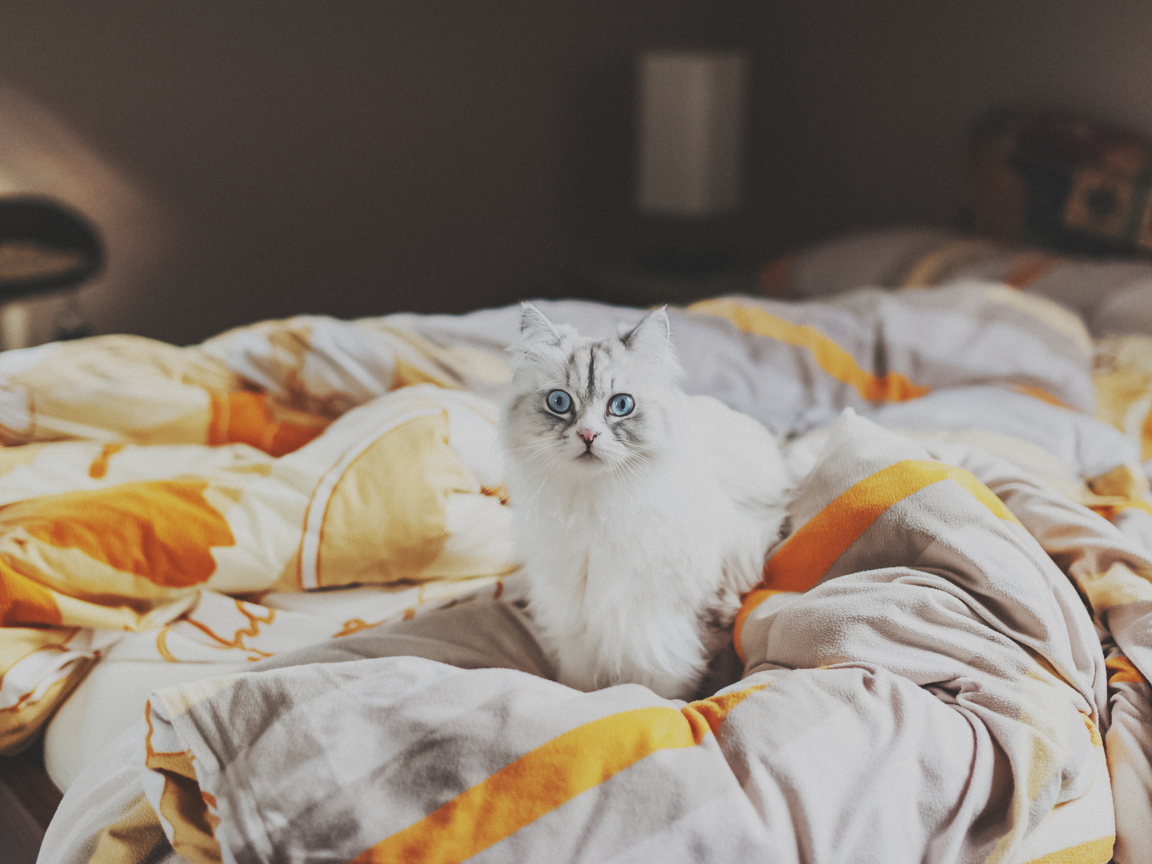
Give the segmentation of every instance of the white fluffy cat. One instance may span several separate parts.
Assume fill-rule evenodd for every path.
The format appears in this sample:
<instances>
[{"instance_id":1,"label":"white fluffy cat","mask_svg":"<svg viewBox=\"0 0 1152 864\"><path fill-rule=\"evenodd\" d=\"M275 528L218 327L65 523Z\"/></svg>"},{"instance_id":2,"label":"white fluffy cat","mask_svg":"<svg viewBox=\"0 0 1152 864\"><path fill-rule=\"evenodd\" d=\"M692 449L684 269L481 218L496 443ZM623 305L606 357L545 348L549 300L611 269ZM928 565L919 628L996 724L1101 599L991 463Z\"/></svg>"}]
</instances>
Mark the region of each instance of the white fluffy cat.
<instances>
[{"instance_id":1,"label":"white fluffy cat","mask_svg":"<svg viewBox=\"0 0 1152 864\"><path fill-rule=\"evenodd\" d=\"M739 605L739 595L759 582L767 550L779 539L785 519L786 471L776 440L761 424L712 398L683 394L666 311L658 309L617 339L582 339L570 326L555 327L538 309L526 303L522 309L520 356L513 374L504 427L510 495L515 515L517 542L528 583L529 610L562 683L587 690L624 682L642 683L666 698L690 698L700 685L711 653L720 647Z\"/></svg>"}]
</instances>

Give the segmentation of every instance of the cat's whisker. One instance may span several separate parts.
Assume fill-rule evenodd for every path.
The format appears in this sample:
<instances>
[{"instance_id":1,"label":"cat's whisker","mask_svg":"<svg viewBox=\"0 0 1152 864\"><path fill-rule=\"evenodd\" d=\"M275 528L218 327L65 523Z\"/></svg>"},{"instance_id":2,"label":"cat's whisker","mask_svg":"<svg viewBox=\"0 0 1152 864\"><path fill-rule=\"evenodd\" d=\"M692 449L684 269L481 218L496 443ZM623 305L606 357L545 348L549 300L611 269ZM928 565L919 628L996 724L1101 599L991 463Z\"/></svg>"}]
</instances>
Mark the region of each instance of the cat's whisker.
<instances>
[{"instance_id":1,"label":"cat's whisker","mask_svg":"<svg viewBox=\"0 0 1152 864\"><path fill-rule=\"evenodd\" d=\"M555 469L555 467L559 464L559 460L556 460L551 467L534 494L531 504L528 504L529 508L535 508L541 493Z\"/></svg>"},{"instance_id":2,"label":"cat's whisker","mask_svg":"<svg viewBox=\"0 0 1152 864\"><path fill-rule=\"evenodd\" d=\"M630 492L638 494L640 490L640 483L641 479L638 469L634 466L627 459L612 465L614 477L621 479Z\"/></svg>"},{"instance_id":3,"label":"cat's whisker","mask_svg":"<svg viewBox=\"0 0 1152 864\"><path fill-rule=\"evenodd\" d=\"M526 460L534 460L549 453L554 448L548 447L541 447L524 454L522 457L516 457L519 458L523 458Z\"/></svg>"},{"instance_id":4,"label":"cat's whisker","mask_svg":"<svg viewBox=\"0 0 1152 864\"><path fill-rule=\"evenodd\" d=\"M555 448L561 446L559 442L545 441L519 447L511 448L506 447L502 449L504 453L512 453L530 450L537 451Z\"/></svg>"},{"instance_id":5,"label":"cat's whisker","mask_svg":"<svg viewBox=\"0 0 1152 864\"><path fill-rule=\"evenodd\" d=\"M625 459L618 463L618 469L622 475L627 477L630 479L638 479L638 472L635 466L630 459Z\"/></svg>"},{"instance_id":6,"label":"cat's whisker","mask_svg":"<svg viewBox=\"0 0 1152 864\"><path fill-rule=\"evenodd\" d=\"M541 459L546 459L548 455L544 453L540 453L533 456L529 457L525 460L526 462L533 461Z\"/></svg>"},{"instance_id":7,"label":"cat's whisker","mask_svg":"<svg viewBox=\"0 0 1152 864\"><path fill-rule=\"evenodd\" d=\"M621 481L627 486L631 487L630 479L625 472L623 463L613 463L611 466L611 472L613 480Z\"/></svg>"},{"instance_id":8,"label":"cat's whisker","mask_svg":"<svg viewBox=\"0 0 1152 864\"><path fill-rule=\"evenodd\" d=\"M515 458L523 458L525 462L532 462L546 455L551 451L563 449L560 443L545 442L518 448L511 448L504 451L506 455L528 451L532 451L521 457Z\"/></svg>"},{"instance_id":9,"label":"cat's whisker","mask_svg":"<svg viewBox=\"0 0 1152 864\"><path fill-rule=\"evenodd\" d=\"M629 470L637 472L653 463L652 459L643 454L636 452L631 454L622 462Z\"/></svg>"}]
</instances>

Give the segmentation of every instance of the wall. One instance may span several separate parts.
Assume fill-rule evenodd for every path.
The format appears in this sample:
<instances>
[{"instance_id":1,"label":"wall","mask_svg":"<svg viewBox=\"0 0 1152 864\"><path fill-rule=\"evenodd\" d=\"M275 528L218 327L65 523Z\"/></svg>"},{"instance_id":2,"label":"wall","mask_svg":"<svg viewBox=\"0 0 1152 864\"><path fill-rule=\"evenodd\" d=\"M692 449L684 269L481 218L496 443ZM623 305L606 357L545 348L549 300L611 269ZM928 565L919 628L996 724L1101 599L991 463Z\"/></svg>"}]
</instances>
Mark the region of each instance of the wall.
<instances>
[{"instance_id":1,"label":"wall","mask_svg":"<svg viewBox=\"0 0 1152 864\"><path fill-rule=\"evenodd\" d=\"M302 312L361 315L411 308L438 310L494 302L539 283L564 253L557 218L552 112L546 74L549 21L529 3L277 3L232 2L169 4L124 0L115 4L7 4L0 14L0 80L42 102L128 177L171 221L176 236L164 259L126 304L93 296L87 304L100 330L125 329L180 342L195 341L234 323Z\"/></svg>"},{"instance_id":2,"label":"wall","mask_svg":"<svg viewBox=\"0 0 1152 864\"><path fill-rule=\"evenodd\" d=\"M637 2L621 14L613 1L566 4L526 0L428 0L418 3L285 0L271 7L251 0L174 5L131 0L108 4L50 2L0 6L0 83L33 100L92 150L93 160L115 167L126 193L148 202L148 217L134 219L144 234L163 221L163 251L143 279L93 285L81 294L85 312L99 331L126 330L186 344L256 318L312 312L354 317L400 310L455 311L556 291L577 257L579 225L596 219L604 200L619 207L612 188L629 161L627 148L603 158L603 139L629 134L631 65L637 46L665 31L685 40L726 19L710 16L717 4Z\"/></svg>"},{"instance_id":3,"label":"wall","mask_svg":"<svg viewBox=\"0 0 1152 864\"><path fill-rule=\"evenodd\" d=\"M137 240L112 252L138 261L81 293L84 312L100 332L131 331L185 344L257 318L312 312L354 317L400 310L454 311L569 290L568 275L583 262L667 243L723 244L750 261L848 229L897 222L951 220L965 125L990 102L1024 100L1081 108L1151 131L1152 5L1133 0L967 0L836 2L829 0L589 0L575 4L540 0L355 0L158 4L143 0L98 4L44 1L0 6L0 84L42 109L63 137L72 136L121 192L94 197L135 203L116 207L118 236ZM700 225L640 219L632 211L632 89L635 55L645 47L742 48L752 61L749 196L741 213ZM0 191L8 157L0 152Z\"/></svg>"},{"instance_id":4,"label":"wall","mask_svg":"<svg viewBox=\"0 0 1152 864\"><path fill-rule=\"evenodd\" d=\"M758 62L753 96L754 142L751 206L746 218L758 228L764 249L782 250L848 229L895 223L952 221L956 204L956 180L962 161L966 126L989 104L1019 102L1081 110L1152 134L1152 4L1131 0L1102 3L1085 0L935 0L869 0L865 4L822 0L775 0L743 6L742 40Z\"/></svg>"}]
</instances>

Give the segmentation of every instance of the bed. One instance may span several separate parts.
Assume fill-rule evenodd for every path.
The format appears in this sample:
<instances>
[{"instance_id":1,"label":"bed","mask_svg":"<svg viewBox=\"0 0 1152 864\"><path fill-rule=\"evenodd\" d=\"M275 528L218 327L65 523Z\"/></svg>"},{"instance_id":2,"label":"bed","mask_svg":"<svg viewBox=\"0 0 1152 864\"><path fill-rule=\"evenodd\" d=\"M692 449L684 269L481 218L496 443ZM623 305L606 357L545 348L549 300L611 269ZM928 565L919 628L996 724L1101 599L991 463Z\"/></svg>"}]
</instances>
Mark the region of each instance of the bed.
<instances>
[{"instance_id":1,"label":"bed","mask_svg":"<svg viewBox=\"0 0 1152 864\"><path fill-rule=\"evenodd\" d=\"M683 860L1134 862L1148 860L1152 834L1152 264L1055 254L1024 243L938 230L902 229L843 237L765 267L756 294L711 298L669 311L687 391L714 395L778 434L801 481L791 507L792 533L773 553L734 623L732 668L690 702L663 699L635 684L582 693L553 682L517 577L497 423L520 311L513 306L454 316L393 315L349 321L313 315L256 323L183 348L132 336L103 336L0 353L0 751L23 758L5 777L32 776L39 756L63 796L40 847L40 862ZM639 319L645 310L584 301L538 301L548 317L596 334ZM34 822L52 811L44 787L9 781ZM1025 141L1030 121L996 126Z\"/></svg>"},{"instance_id":2,"label":"bed","mask_svg":"<svg viewBox=\"0 0 1152 864\"><path fill-rule=\"evenodd\" d=\"M1149 692L1152 548L1143 424L1124 423L1146 410L1149 335L1094 340L1076 313L1031 292L963 277L925 290L868 288L797 303L758 297L715 298L670 313L690 392L709 392L767 424L809 472L793 504L794 533L767 563L763 586L746 598L733 638L743 666L735 680L691 703L663 700L635 684L582 694L551 681L517 585L497 432L499 398L519 315L515 306L458 316L397 315L354 321L307 317L257 323L187 349L115 335L0 354L5 465L0 480L4 545L3 739L12 750L44 732L46 767L66 793L45 838L40 860L501 860L582 858L744 860L771 854L803 860L1110 860L1138 860L1147 843L1152 784ZM570 300L541 304L549 317L603 333L643 311ZM793 261L796 279L817 260Z\"/></svg>"}]
</instances>

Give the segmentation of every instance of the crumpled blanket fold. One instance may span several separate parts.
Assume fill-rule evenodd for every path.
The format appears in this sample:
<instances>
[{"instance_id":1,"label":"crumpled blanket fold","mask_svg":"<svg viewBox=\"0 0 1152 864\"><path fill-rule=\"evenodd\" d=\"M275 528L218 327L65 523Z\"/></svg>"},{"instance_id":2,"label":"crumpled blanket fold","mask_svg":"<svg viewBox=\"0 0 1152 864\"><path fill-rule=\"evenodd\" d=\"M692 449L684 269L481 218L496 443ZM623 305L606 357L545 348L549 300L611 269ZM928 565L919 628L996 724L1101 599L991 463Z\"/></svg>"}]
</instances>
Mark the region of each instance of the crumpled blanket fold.
<instances>
[{"instance_id":1,"label":"crumpled blanket fold","mask_svg":"<svg viewBox=\"0 0 1152 864\"><path fill-rule=\"evenodd\" d=\"M481 599L270 661L267 669L161 690L149 700L146 720L116 743L134 770L119 772L120 798L152 805L155 846L192 860L491 861L539 860L1109 861L1116 825L1102 727L1108 711L1107 667L1095 626L1074 584L1026 527L1064 497L984 454L954 446L941 462L925 447L849 413L839 421L799 494L797 530L768 563L764 588L748 596L739 625L738 646L747 663L743 679L692 704L665 700L634 684L584 694L547 680L525 616L514 604ZM64 800L69 813L105 790L88 774ZM54 823L44 846L61 861L83 860ZM96 838L107 845L139 811L129 808ZM1085 509L1082 520L1105 539L1118 540L1119 532ZM1120 544L1115 554L1143 567L1137 549Z\"/></svg>"},{"instance_id":2,"label":"crumpled blanket fold","mask_svg":"<svg viewBox=\"0 0 1152 864\"><path fill-rule=\"evenodd\" d=\"M145 716L101 757L86 751L45 843L42 861L422 860L778 860L1139 861L1152 846L1152 736L1148 724L1152 667L1152 500L1130 418L1094 413L1093 343L1074 313L1002 286L968 282L921 292L863 290L815 303L726 297L669 312L688 391L714 395L787 438L789 459L808 473L795 501L794 532L767 563L763 584L746 597L734 636L744 675L695 703L665 701L634 685L581 694L551 681L520 598L497 424L519 312L512 307L455 316L396 315L350 322L314 316L256 323L186 349L126 336L0 353L0 565L0 750L22 747L54 716L46 740L78 732L68 712L104 671L145 665L168 686L137 688L123 675L113 696L92 697L84 725L106 718L110 701ZM591 334L634 322L643 311L569 301L540 304L549 317Z\"/></svg>"}]
</instances>

